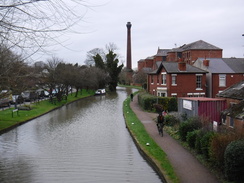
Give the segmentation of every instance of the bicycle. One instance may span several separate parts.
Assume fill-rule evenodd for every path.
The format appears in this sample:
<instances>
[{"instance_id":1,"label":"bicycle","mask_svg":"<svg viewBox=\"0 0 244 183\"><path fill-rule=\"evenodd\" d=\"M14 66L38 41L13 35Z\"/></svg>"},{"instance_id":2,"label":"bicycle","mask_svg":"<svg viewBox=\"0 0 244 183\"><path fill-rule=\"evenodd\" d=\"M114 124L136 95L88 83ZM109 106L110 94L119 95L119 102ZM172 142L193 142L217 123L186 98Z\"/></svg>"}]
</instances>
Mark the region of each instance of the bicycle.
<instances>
[{"instance_id":1,"label":"bicycle","mask_svg":"<svg viewBox=\"0 0 244 183\"><path fill-rule=\"evenodd\" d=\"M161 135L163 138L163 125L164 127L163 123L157 123L157 128L160 136Z\"/></svg>"}]
</instances>

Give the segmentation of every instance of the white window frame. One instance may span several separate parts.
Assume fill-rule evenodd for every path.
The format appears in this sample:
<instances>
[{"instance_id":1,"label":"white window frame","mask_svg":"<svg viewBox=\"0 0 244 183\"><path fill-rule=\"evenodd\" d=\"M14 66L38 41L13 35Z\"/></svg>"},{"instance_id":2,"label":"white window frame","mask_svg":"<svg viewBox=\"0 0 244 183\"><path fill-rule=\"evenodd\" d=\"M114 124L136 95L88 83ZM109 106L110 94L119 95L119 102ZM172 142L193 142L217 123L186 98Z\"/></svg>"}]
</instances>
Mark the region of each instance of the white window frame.
<instances>
[{"instance_id":1,"label":"white window frame","mask_svg":"<svg viewBox=\"0 0 244 183\"><path fill-rule=\"evenodd\" d=\"M171 74L172 80L172 86L177 86L177 74Z\"/></svg>"},{"instance_id":2,"label":"white window frame","mask_svg":"<svg viewBox=\"0 0 244 183\"><path fill-rule=\"evenodd\" d=\"M219 74L219 87L226 87L226 74Z\"/></svg>"},{"instance_id":3,"label":"white window frame","mask_svg":"<svg viewBox=\"0 0 244 183\"><path fill-rule=\"evenodd\" d=\"M162 77L162 85L166 85L167 83L166 76L166 72L163 72L161 73Z\"/></svg>"},{"instance_id":4,"label":"white window frame","mask_svg":"<svg viewBox=\"0 0 244 183\"><path fill-rule=\"evenodd\" d=\"M196 74L196 89L198 90L202 90L202 76L204 75L200 74ZM198 78L200 78L200 81L198 81Z\"/></svg>"}]
</instances>

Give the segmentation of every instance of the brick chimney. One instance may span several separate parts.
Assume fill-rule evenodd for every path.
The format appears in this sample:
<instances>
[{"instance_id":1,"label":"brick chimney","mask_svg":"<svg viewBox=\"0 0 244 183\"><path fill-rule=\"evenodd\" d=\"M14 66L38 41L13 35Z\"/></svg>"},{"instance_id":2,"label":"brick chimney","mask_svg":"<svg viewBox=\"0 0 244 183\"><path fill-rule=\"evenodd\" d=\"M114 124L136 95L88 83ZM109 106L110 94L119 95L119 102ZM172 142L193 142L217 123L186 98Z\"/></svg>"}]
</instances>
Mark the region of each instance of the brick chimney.
<instances>
[{"instance_id":1,"label":"brick chimney","mask_svg":"<svg viewBox=\"0 0 244 183\"><path fill-rule=\"evenodd\" d=\"M178 69L181 71L186 71L186 64L181 57L178 61Z\"/></svg>"},{"instance_id":2,"label":"brick chimney","mask_svg":"<svg viewBox=\"0 0 244 183\"><path fill-rule=\"evenodd\" d=\"M205 59L204 61L203 59L203 65L207 67L209 67L209 63L210 61Z\"/></svg>"},{"instance_id":3,"label":"brick chimney","mask_svg":"<svg viewBox=\"0 0 244 183\"><path fill-rule=\"evenodd\" d=\"M127 64L126 66L128 70L131 70L132 68L131 64L132 65L131 61L132 63L131 54L131 26L132 26L131 22L127 22L126 26L127 28L127 58L126 60Z\"/></svg>"}]
</instances>

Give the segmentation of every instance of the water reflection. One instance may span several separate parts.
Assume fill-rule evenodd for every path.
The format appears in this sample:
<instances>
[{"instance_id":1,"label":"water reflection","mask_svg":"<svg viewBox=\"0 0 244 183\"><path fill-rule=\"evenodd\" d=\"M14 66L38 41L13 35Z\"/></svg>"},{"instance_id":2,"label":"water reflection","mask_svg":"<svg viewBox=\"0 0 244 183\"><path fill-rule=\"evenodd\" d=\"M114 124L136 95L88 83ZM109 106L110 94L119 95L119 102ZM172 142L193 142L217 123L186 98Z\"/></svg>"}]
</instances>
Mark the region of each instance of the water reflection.
<instances>
[{"instance_id":1,"label":"water reflection","mask_svg":"<svg viewBox=\"0 0 244 183\"><path fill-rule=\"evenodd\" d=\"M138 152L131 138L126 129L122 112L122 104L125 98L132 92L131 89L118 88L117 93L109 93L104 96L96 96L85 99L66 106L60 109L43 116L0 136L0 182L3 183L15 182L13 183L40 182L105 182L162 182L155 173L141 157Z\"/></svg>"}]
</instances>

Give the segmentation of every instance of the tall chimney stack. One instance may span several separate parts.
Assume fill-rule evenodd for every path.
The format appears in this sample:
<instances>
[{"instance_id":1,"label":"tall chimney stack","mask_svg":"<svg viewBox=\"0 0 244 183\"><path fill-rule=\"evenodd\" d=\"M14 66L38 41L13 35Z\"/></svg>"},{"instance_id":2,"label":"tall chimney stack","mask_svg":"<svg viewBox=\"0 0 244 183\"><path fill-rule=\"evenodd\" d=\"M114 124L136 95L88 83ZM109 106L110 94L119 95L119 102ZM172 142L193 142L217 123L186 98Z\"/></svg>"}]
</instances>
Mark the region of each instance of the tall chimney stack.
<instances>
[{"instance_id":1,"label":"tall chimney stack","mask_svg":"<svg viewBox=\"0 0 244 183\"><path fill-rule=\"evenodd\" d=\"M132 61L131 56L131 33L130 29L131 31L131 26L132 26L131 22L127 22L126 27L127 25L127 58L126 62L127 64L126 66L128 70L131 70L131 59Z\"/></svg>"}]
</instances>

